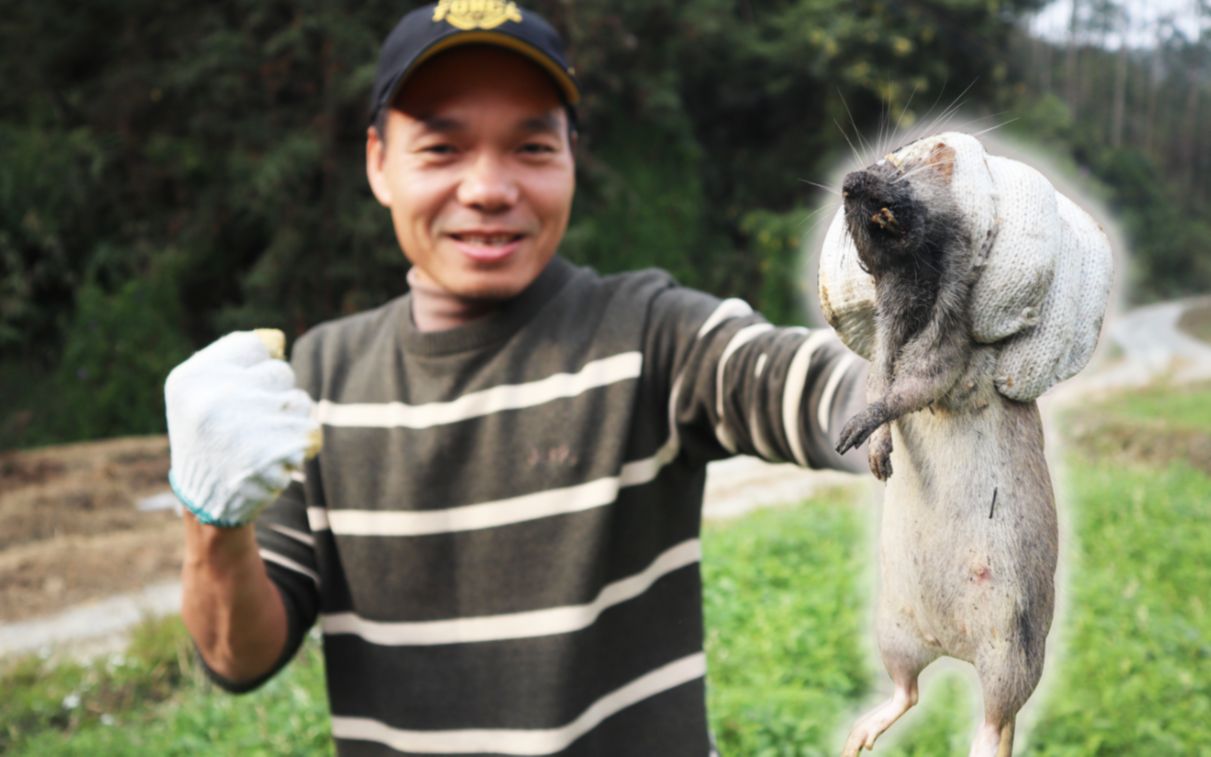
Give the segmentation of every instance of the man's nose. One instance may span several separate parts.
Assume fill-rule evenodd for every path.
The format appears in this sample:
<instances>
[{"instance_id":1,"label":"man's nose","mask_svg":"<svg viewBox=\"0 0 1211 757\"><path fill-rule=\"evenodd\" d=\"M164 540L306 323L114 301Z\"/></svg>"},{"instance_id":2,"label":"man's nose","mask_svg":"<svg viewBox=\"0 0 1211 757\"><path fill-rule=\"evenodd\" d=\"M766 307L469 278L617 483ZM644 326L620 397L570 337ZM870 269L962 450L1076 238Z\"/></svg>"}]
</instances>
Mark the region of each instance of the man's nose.
<instances>
[{"instance_id":1,"label":"man's nose","mask_svg":"<svg viewBox=\"0 0 1211 757\"><path fill-rule=\"evenodd\" d=\"M496 212L513 206L518 200L518 186L508 167L499 156L481 155L474 161L459 187L458 198L462 204L484 212Z\"/></svg>"}]
</instances>

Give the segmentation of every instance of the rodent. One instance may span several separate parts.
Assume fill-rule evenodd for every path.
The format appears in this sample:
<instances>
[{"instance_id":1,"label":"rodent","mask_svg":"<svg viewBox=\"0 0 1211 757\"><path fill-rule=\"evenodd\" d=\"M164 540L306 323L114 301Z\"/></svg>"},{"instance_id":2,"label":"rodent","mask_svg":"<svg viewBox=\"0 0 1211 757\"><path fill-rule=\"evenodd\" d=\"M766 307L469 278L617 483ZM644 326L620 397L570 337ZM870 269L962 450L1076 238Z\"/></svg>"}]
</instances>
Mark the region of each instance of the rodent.
<instances>
[{"instance_id":1,"label":"rodent","mask_svg":"<svg viewBox=\"0 0 1211 757\"><path fill-rule=\"evenodd\" d=\"M999 393L994 382L996 347L973 342L968 304L986 240L972 238L951 192L956 150L943 140L918 141L845 178L843 186L845 223L863 266L874 278L876 295L875 342L867 408L849 420L840 435L839 453L868 440L871 471L886 484L880 539L881 592L877 604L877 640L886 669L896 685L892 698L861 718L853 728L842 753L856 756L916 702L918 673L942 654L972 662L978 672L984 698L984 717L970 754L1010 756L1016 715L1036 687L1042 673L1046 639L1053 618L1058 541L1054 496L1045 458L1042 426L1036 403L1011 400Z\"/></svg>"}]
</instances>

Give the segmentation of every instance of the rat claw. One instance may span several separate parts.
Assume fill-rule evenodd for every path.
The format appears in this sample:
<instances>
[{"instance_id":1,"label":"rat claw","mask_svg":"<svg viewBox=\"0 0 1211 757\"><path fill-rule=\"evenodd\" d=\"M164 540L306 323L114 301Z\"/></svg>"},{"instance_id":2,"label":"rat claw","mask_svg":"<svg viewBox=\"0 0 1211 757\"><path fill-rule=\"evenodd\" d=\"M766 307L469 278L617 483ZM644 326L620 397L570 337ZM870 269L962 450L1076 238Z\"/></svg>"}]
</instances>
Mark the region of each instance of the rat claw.
<instances>
[{"instance_id":1,"label":"rat claw","mask_svg":"<svg viewBox=\"0 0 1211 757\"><path fill-rule=\"evenodd\" d=\"M846 426L843 430L838 445L836 449L839 454L843 454L849 450L862 444L868 437L870 433L859 421L859 417L854 417Z\"/></svg>"},{"instance_id":2,"label":"rat claw","mask_svg":"<svg viewBox=\"0 0 1211 757\"><path fill-rule=\"evenodd\" d=\"M870 467L873 475L880 481L887 481L890 477L892 473L892 468L889 454L875 452L870 458Z\"/></svg>"},{"instance_id":3,"label":"rat claw","mask_svg":"<svg viewBox=\"0 0 1211 757\"><path fill-rule=\"evenodd\" d=\"M873 404L848 421L841 432L836 450L839 454L843 454L847 451L862 444L884 421L881 416L882 409Z\"/></svg>"}]
</instances>

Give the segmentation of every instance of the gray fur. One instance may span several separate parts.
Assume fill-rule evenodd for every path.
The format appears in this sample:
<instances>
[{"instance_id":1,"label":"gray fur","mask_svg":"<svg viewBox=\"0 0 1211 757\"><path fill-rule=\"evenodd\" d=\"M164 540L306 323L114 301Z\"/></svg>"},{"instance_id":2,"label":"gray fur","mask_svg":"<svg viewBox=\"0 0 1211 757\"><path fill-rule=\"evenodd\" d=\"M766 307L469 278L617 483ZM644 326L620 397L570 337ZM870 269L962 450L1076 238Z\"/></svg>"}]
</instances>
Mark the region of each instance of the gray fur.
<instances>
[{"instance_id":1,"label":"gray fur","mask_svg":"<svg viewBox=\"0 0 1211 757\"><path fill-rule=\"evenodd\" d=\"M970 338L969 295L975 276L976 243L964 230L949 194L953 152L940 143L922 164L894 166L887 160L845 177L846 221L864 267L873 275L877 294L876 345L869 388L871 404L847 423L840 435L839 453L868 439L871 471L887 483L880 546L881 591L877 608L877 635L883 661L897 688L893 698L857 722L844 750L847 756L873 746L875 738L917 701L917 675L942 654L971 662L980 676L986 713L971 754L1010 754L1015 716L1039 681L1053 612L1057 538L1053 493L1043 451L1042 427L1035 403L1017 403L997 393L993 380L996 357L993 347L977 347Z\"/></svg>"}]
</instances>

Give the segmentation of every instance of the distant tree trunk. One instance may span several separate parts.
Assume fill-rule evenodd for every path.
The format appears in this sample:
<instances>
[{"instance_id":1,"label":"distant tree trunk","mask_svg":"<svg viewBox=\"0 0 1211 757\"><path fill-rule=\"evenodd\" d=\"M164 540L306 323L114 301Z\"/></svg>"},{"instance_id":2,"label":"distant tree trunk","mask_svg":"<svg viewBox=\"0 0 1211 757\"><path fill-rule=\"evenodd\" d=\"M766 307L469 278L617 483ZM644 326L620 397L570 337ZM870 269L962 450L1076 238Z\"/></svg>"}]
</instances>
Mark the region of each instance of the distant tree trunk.
<instances>
[{"instance_id":1,"label":"distant tree trunk","mask_svg":"<svg viewBox=\"0 0 1211 757\"><path fill-rule=\"evenodd\" d=\"M1187 94L1183 121L1182 164L1186 188L1195 191L1199 184L1199 165L1201 136L1206 126L1199 123L1201 94L1205 79L1204 74L1205 57L1203 47L1205 36L1200 25L1200 32L1193 51L1193 60L1188 68Z\"/></svg>"},{"instance_id":2,"label":"distant tree trunk","mask_svg":"<svg viewBox=\"0 0 1211 757\"><path fill-rule=\"evenodd\" d=\"M1111 138L1111 145L1116 148L1121 148L1123 144L1124 124L1125 118L1128 63L1127 45L1125 37L1120 37L1114 85L1113 110Z\"/></svg>"},{"instance_id":3,"label":"distant tree trunk","mask_svg":"<svg viewBox=\"0 0 1211 757\"><path fill-rule=\"evenodd\" d=\"M1156 159L1155 146L1156 120L1159 95L1162 79L1163 38L1160 25L1158 24L1156 42L1151 57L1150 73L1148 79L1146 112L1143 144L1145 152Z\"/></svg>"},{"instance_id":4,"label":"distant tree trunk","mask_svg":"<svg viewBox=\"0 0 1211 757\"><path fill-rule=\"evenodd\" d=\"M1039 39L1037 42L1039 52L1037 56L1037 65L1039 69L1039 84L1041 91L1045 94L1051 94L1053 87L1053 73L1052 69L1053 63L1052 58L1053 44L1044 39Z\"/></svg>"},{"instance_id":5,"label":"distant tree trunk","mask_svg":"<svg viewBox=\"0 0 1211 757\"><path fill-rule=\"evenodd\" d=\"M1065 72L1065 94L1069 107L1074 110L1078 109L1080 98L1079 49L1080 45L1078 36L1079 26L1079 0L1071 0L1071 11L1068 30L1068 46L1066 51Z\"/></svg>"},{"instance_id":6,"label":"distant tree trunk","mask_svg":"<svg viewBox=\"0 0 1211 757\"><path fill-rule=\"evenodd\" d=\"M1186 179L1186 187L1191 190L1197 186L1199 176L1198 171L1200 135L1201 131L1199 122L1200 100L1202 82L1198 76L1192 74L1187 96L1184 121L1183 158L1182 164L1185 169Z\"/></svg>"}]
</instances>

